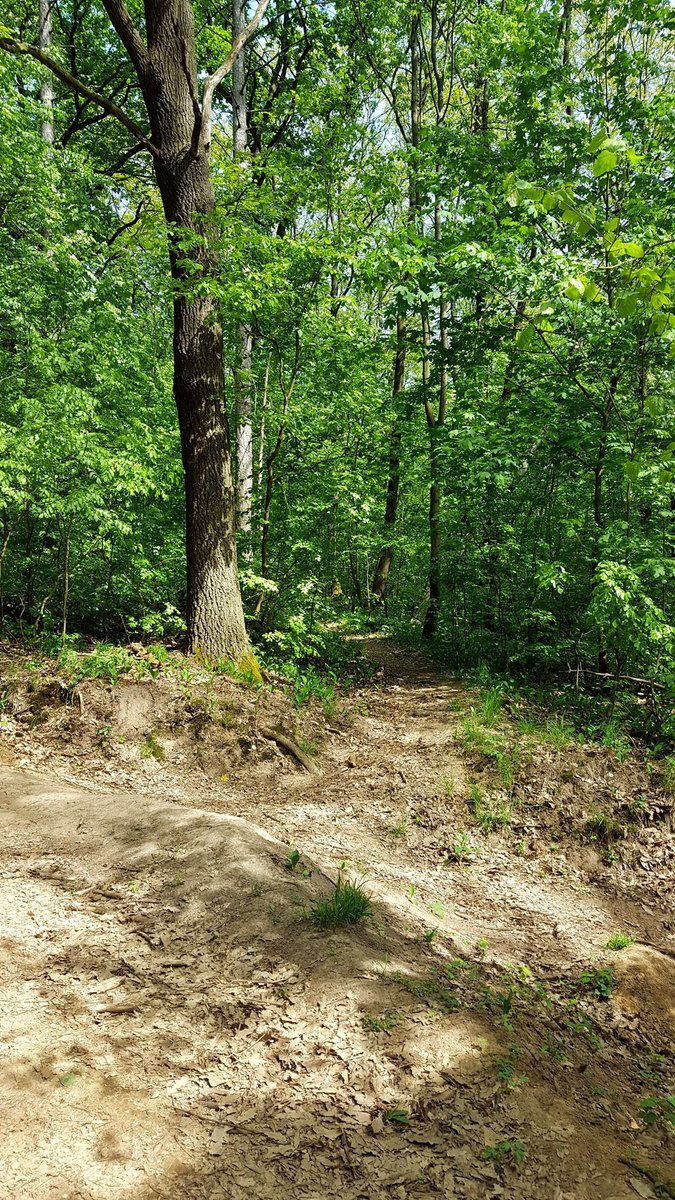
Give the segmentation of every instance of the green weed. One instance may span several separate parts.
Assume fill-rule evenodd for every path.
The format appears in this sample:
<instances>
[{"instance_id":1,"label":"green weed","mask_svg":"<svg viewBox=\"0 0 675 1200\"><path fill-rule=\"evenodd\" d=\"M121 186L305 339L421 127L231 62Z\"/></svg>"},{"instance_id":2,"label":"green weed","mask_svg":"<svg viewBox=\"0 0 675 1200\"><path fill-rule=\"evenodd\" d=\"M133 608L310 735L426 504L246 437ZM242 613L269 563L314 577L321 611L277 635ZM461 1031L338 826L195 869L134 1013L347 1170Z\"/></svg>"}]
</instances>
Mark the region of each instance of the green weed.
<instances>
[{"instance_id":1,"label":"green weed","mask_svg":"<svg viewBox=\"0 0 675 1200\"><path fill-rule=\"evenodd\" d=\"M563 751L575 738L574 728L558 716L552 716L545 718L539 718L534 715L528 715L520 720L517 727L520 733L531 736L541 743L549 745L558 751Z\"/></svg>"},{"instance_id":2,"label":"green weed","mask_svg":"<svg viewBox=\"0 0 675 1200\"><path fill-rule=\"evenodd\" d=\"M661 1123L675 1127L675 1096L670 1095L662 1097L648 1097L639 1102L641 1118L645 1124L652 1127Z\"/></svg>"},{"instance_id":3,"label":"green weed","mask_svg":"<svg viewBox=\"0 0 675 1200\"><path fill-rule=\"evenodd\" d=\"M600 999L609 999L611 996L614 980L613 972L611 968L587 968L581 971L579 978L580 982L586 990L591 991Z\"/></svg>"},{"instance_id":4,"label":"green weed","mask_svg":"<svg viewBox=\"0 0 675 1200\"><path fill-rule=\"evenodd\" d=\"M601 742L604 747L613 750L619 762L624 762L629 756L632 750L632 746L630 741L623 730L620 722L612 718L605 724L602 736Z\"/></svg>"},{"instance_id":5,"label":"green weed","mask_svg":"<svg viewBox=\"0 0 675 1200\"><path fill-rule=\"evenodd\" d=\"M480 710L480 718L487 724L492 724L499 714L503 705L504 695L503 688L496 686L492 686L482 695Z\"/></svg>"},{"instance_id":6,"label":"green weed","mask_svg":"<svg viewBox=\"0 0 675 1200\"><path fill-rule=\"evenodd\" d=\"M599 842L604 845L608 845L613 841L624 836L624 829L620 824L601 810L595 810L590 816L586 824L586 833L590 840Z\"/></svg>"},{"instance_id":7,"label":"green weed","mask_svg":"<svg viewBox=\"0 0 675 1200\"><path fill-rule=\"evenodd\" d=\"M148 759L152 758L160 762L165 761L166 757L166 753L164 749L153 734L148 734L140 744L140 755L142 759Z\"/></svg>"},{"instance_id":8,"label":"green weed","mask_svg":"<svg viewBox=\"0 0 675 1200\"><path fill-rule=\"evenodd\" d=\"M448 861L457 862L461 862L470 861L472 857L480 853L479 849L471 844L467 831L460 831L456 834L448 855Z\"/></svg>"},{"instance_id":9,"label":"green weed","mask_svg":"<svg viewBox=\"0 0 675 1200\"><path fill-rule=\"evenodd\" d=\"M525 1149L522 1141L515 1139L511 1139L502 1141L493 1145L486 1146L481 1153L481 1158L486 1161L493 1161L500 1165L502 1165L509 1160L513 1161L517 1166L521 1164L525 1155Z\"/></svg>"},{"instance_id":10,"label":"green weed","mask_svg":"<svg viewBox=\"0 0 675 1200\"><path fill-rule=\"evenodd\" d=\"M444 774L441 778L441 784L444 794L450 799L454 798L457 792L457 782L455 774L452 772Z\"/></svg>"},{"instance_id":11,"label":"green weed","mask_svg":"<svg viewBox=\"0 0 675 1200\"><path fill-rule=\"evenodd\" d=\"M313 757L317 755L318 751L318 745L316 741L312 739L300 736L297 739L298 746L303 753L309 757Z\"/></svg>"},{"instance_id":12,"label":"green weed","mask_svg":"<svg viewBox=\"0 0 675 1200\"><path fill-rule=\"evenodd\" d=\"M603 1045L602 1039L596 1034L589 1018L584 1015L577 1020L569 1020L565 1022L567 1028L574 1033L583 1035L592 1049L596 1051L602 1049Z\"/></svg>"},{"instance_id":13,"label":"green weed","mask_svg":"<svg viewBox=\"0 0 675 1200\"><path fill-rule=\"evenodd\" d=\"M463 722L461 729L455 735L455 740L462 750L482 758L493 759L505 749L505 741L502 735L493 733L487 730L476 715L472 715Z\"/></svg>"},{"instance_id":14,"label":"green weed","mask_svg":"<svg viewBox=\"0 0 675 1200\"><path fill-rule=\"evenodd\" d=\"M66 676L66 681L72 686L84 679L105 679L113 684L117 683L121 675L129 673L133 667L138 665L135 659L123 647L111 644L101 643L91 653L79 654L67 645L58 656L57 665L61 673Z\"/></svg>"},{"instance_id":15,"label":"green weed","mask_svg":"<svg viewBox=\"0 0 675 1200\"><path fill-rule=\"evenodd\" d=\"M408 820L407 816L402 816L397 823L387 828L389 835L396 839L405 837L407 832Z\"/></svg>"},{"instance_id":16,"label":"green weed","mask_svg":"<svg viewBox=\"0 0 675 1200\"><path fill-rule=\"evenodd\" d=\"M474 782L470 784L469 806L481 831L485 833L489 833L509 825L512 814L510 805L504 801L491 799L483 795L479 785Z\"/></svg>"},{"instance_id":17,"label":"green weed","mask_svg":"<svg viewBox=\"0 0 675 1200\"><path fill-rule=\"evenodd\" d=\"M362 1018L362 1026L365 1032L390 1032L402 1019L401 1014L396 1012L392 1012L380 1015L379 1017L367 1014Z\"/></svg>"},{"instance_id":18,"label":"green weed","mask_svg":"<svg viewBox=\"0 0 675 1200\"><path fill-rule=\"evenodd\" d=\"M507 1058L498 1058L495 1063L497 1067L498 1078L502 1081L509 1090L517 1090L528 1081L528 1076L522 1073L518 1073L517 1068L518 1062L520 1055L520 1048L515 1044L510 1047Z\"/></svg>"}]
</instances>

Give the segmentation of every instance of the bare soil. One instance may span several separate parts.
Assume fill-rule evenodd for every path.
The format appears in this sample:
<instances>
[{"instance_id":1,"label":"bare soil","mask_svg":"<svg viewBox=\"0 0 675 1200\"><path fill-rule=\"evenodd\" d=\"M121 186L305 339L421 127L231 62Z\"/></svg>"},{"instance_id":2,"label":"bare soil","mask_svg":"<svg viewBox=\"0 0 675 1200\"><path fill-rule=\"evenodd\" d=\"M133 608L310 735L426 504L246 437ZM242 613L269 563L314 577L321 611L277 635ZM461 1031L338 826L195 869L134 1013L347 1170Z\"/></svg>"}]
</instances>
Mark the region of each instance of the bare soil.
<instances>
[{"instance_id":1,"label":"bare soil","mask_svg":"<svg viewBox=\"0 0 675 1200\"><path fill-rule=\"evenodd\" d=\"M675 1196L675 1171L666 1097L672 1089L674 983L672 801L638 755L621 764L610 751L518 734L515 712L494 718L505 745L519 747L513 781L495 775L495 760L466 745L462 723L480 708L479 695L417 656L374 637L365 644L378 669L374 682L345 698L328 718L315 703L297 712L287 696L169 670L152 680L66 689L57 678L19 672L8 692L0 749L0 1194L6 1200L204 1200L285 1197L290 1200L532 1197L538 1200L607 1200ZM364 881L375 915L355 926L321 931L309 919L312 903L331 894L339 874ZM475 789L511 811L505 827L486 834L475 823ZM312 775L261 730L284 729L318 764ZM605 943L619 931L634 939L626 949L610 952Z\"/></svg>"}]
</instances>

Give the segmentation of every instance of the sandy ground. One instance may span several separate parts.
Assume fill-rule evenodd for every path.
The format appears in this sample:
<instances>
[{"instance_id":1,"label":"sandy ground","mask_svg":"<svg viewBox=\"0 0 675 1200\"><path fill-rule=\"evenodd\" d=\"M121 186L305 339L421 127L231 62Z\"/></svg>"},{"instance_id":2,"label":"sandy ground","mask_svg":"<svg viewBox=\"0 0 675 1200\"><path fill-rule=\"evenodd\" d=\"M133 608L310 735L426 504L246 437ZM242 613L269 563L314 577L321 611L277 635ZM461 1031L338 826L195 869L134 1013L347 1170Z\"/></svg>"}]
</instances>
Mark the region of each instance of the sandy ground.
<instances>
[{"instance_id":1,"label":"sandy ground","mask_svg":"<svg viewBox=\"0 0 675 1200\"><path fill-rule=\"evenodd\" d=\"M634 785L630 771L581 753L561 772L550 749L536 757L510 828L484 837L472 827L466 804L467 779L476 766L457 750L456 724L473 699L460 684L404 651L375 641L368 648L381 665L375 686L360 689L348 719L328 721L313 776L272 747L191 779L167 762L140 774L137 792L113 787L79 755L77 784L50 777L44 753L39 773L7 765L0 772L0 1196L9 1200L185 1200L284 1196L291 1200L534 1197L538 1200L624 1200L675 1195L673 1157L666 1102L673 1048L674 952L667 843L661 824L638 838L630 870L607 871L596 851L567 836L575 785L621 798ZM308 918L315 898L329 895L340 873L363 880L374 904L374 917L354 927L322 932ZM451 853L459 832L466 831L477 852L457 861ZM635 942L617 954L604 947L619 929ZM609 997L597 984L610 969ZM291 847L301 855L293 870L287 860Z\"/></svg>"}]
</instances>

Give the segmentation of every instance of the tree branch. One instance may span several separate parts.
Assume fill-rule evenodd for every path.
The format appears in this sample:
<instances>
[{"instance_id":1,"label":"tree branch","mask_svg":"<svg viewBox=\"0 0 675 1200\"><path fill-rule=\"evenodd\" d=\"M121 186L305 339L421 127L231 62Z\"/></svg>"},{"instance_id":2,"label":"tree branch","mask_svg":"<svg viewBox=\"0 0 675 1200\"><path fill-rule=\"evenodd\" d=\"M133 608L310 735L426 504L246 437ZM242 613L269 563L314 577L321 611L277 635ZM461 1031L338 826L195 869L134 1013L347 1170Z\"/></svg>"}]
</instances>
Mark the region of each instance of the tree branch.
<instances>
[{"instance_id":1,"label":"tree branch","mask_svg":"<svg viewBox=\"0 0 675 1200\"><path fill-rule=\"evenodd\" d=\"M205 80L202 101L202 136L204 145L209 146L211 138L211 116L214 91L222 81L230 72L234 64L246 45L257 29L264 15L268 5L268 0L258 0L258 5L251 21L234 40L231 51L220 67Z\"/></svg>"},{"instance_id":2,"label":"tree branch","mask_svg":"<svg viewBox=\"0 0 675 1200\"><path fill-rule=\"evenodd\" d=\"M129 56L137 72L140 81L143 82L147 67L147 51L140 35L134 24L123 0L101 0L109 18Z\"/></svg>"},{"instance_id":3,"label":"tree branch","mask_svg":"<svg viewBox=\"0 0 675 1200\"><path fill-rule=\"evenodd\" d=\"M30 57L45 67L71 90L101 107L107 114L113 116L154 156L159 156L158 150L138 125L113 102L90 88L42 51L30 44L5 36L0 36L0 48L11 54Z\"/></svg>"}]
</instances>

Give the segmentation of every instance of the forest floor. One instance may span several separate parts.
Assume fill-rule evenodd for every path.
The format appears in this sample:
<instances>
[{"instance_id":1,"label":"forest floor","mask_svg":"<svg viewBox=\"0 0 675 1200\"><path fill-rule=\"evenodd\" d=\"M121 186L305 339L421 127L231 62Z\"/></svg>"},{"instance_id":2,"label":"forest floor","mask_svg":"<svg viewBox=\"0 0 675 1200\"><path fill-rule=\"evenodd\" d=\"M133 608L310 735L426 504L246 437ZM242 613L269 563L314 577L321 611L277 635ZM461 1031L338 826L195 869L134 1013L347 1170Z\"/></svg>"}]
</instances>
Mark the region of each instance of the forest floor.
<instances>
[{"instance_id":1,"label":"forest floor","mask_svg":"<svg viewBox=\"0 0 675 1200\"><path fill-rule=\"evenodd\" d=\"M498 1198L605 1200L675 1196L668 1070L673 1061L674 963L672 797L646 760L570 740L558 724L495 704L413 653L374 636L363 643L378 672L327 715L310 703L299 713L282 693L166 673L153 680L68 688L44 671L15 671L0 728L0 1197L7 1200L272 1200ZM311 922L312 903L331 894L340 874L363 881L374 915L357 925L324 931ZM316 771L306 771L261 731L271 725L286 728L311 757ZM631 944L611 951L606 942L621 932Z\"/></svg>"}]
</instances>

